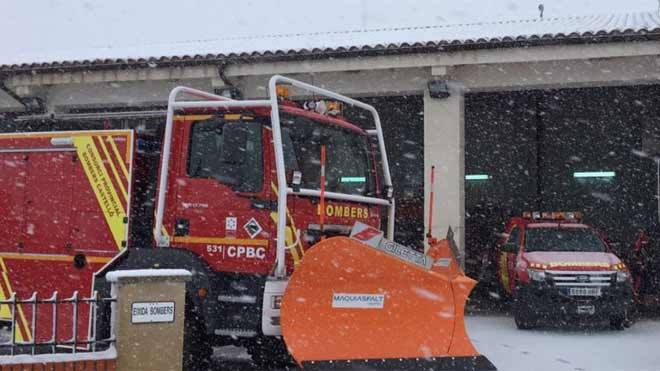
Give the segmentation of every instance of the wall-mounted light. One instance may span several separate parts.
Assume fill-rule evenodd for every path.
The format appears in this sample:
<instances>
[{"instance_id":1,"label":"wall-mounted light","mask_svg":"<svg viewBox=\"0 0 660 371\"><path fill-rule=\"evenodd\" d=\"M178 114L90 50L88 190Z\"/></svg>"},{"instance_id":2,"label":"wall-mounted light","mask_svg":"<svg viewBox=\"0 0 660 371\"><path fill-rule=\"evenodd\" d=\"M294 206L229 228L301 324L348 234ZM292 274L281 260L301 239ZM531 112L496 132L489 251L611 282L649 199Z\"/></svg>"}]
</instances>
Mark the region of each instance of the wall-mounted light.
<instances>
[{"instance_id":1,"label":"wall-mounted light","mask_svg":"<svg viewBox=\"0 0 660 371\"><path fill-rule=\"evenodd\" d=\"M238 89L232 86L224 86L226 87L215 88L214 90L214 94L218 95L235 100L241 100L243 97L242 92Z\"/></svg>"},{"instance_id":2,"label":"wall-mounted light","mask_svg":"<svg viewBox=\"0 0 660 371\"><path fill-rule=\"evenodd\" d=\"M591 172L574 172L573 175L574 178L611 178L615 177L616 173L613 171L595 171Z\"/></svg>"},{"instance_id":3,"label":"wall-mounted light","mask_svg":"<svg viewBox=\"0 0 660 371\"><path fill-rule=\"evenodd\" d=\"M487 174L466 174L465 176L465 180L472 181L485 180L489 180L493 177Z\"/></svg>"},{"instance_id":4,"label":"wall-mounted light","mask_svg":"<svg viewBox=\"0 0 660 371\"><path fill-rule=\"evenodd\" d=\"M427 84L429 95L432 98L441 99L445 99L450 97L451 93L448 85L446 81L442 80L430 80Z\"/></svg>"}]
</instances>

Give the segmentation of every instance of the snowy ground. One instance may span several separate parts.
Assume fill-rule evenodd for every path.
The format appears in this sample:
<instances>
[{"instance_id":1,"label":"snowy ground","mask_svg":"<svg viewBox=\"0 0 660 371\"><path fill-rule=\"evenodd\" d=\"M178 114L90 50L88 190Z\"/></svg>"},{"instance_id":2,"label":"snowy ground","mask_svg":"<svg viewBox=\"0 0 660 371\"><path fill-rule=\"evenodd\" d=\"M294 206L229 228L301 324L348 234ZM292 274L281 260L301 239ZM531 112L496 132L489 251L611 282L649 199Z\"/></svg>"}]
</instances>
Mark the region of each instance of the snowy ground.
<instances>
[{"instance_id":1,"label":"snowy ground","mask_svg":"<svg viewBox=\"0 0 660 371\"><path fill-rule=\"evenodd\" d=\"M499 370L508 371L528 370L543 371L660 371L660 320L641 320L628 329L621 331L615 331L605 327L574 329L562 327L550 327L539 330L525 331L517 330L512 318L504 315L492 316L479 315L466 318L468 330L475 346L497 366Z\"/></svg>"},{"instance_id":2,"label":"snowy ground","mask_svg":"<svg viewBox=\"0 0 660 371\"><path fill-rule=\"evenodd\" d=\"M621 331L613 331L606 327L597 327L577 329L555 327L529 331L521 331L516 329L512 318L502 315L477 315L467 317L468 332L479 351L486 356L502 371L638 371L660 371L660 320L641 320L628 329ZM249 356L240 348L232 347L216 348L213 370L258 370L257 366L250 362Z\"/></svg>"}]
</instances>

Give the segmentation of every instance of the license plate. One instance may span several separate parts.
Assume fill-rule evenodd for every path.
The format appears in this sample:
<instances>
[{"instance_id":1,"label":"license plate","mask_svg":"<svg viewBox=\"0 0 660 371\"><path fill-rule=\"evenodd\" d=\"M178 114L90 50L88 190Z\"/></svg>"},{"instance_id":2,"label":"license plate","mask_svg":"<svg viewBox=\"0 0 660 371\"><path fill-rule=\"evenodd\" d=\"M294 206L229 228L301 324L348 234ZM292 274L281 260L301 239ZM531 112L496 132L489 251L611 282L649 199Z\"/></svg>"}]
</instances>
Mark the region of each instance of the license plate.
<instances>
[{"instance_id":1,"label":"license plate","mask_svg":"<svg viewBox=\"0 0 660 371\"><path fill-rule=\"evenodd\" d=\"M588 314L593 315L595 312L595 306L593 305L578 305L577 308L577 313L580 314Z\"/></svg>"},{"instance_id":2,"label":"license plate","mask_svg":"<svg viewBox=\"0 0 660 371\"><path fill-rule=\"evenodd\" d=\"M569 295L572 296L600 296L601 294L601 288L599 287L573 287L569 289Z\"/></svg>"}]
</instances>

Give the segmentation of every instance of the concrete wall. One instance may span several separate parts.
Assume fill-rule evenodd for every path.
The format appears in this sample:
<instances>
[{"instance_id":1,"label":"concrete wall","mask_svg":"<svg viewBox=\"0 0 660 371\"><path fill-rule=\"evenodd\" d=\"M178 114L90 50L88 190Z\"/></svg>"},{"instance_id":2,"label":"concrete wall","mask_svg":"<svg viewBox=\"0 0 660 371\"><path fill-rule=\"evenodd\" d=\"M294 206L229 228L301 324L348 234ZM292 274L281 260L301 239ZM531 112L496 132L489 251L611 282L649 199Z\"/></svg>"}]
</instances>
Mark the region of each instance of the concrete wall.
<instances>
[{"instance_id":1,"label":"concrete wall","mask_svg":"<svg viewBox=\"0 0 660 371\"><path fill-rule=\"evenodd\" d=\"M23 109L22 105L11 97L4 91L0 90L0 112L11 112L22 111Z\"/></svg>"}]
</instances>

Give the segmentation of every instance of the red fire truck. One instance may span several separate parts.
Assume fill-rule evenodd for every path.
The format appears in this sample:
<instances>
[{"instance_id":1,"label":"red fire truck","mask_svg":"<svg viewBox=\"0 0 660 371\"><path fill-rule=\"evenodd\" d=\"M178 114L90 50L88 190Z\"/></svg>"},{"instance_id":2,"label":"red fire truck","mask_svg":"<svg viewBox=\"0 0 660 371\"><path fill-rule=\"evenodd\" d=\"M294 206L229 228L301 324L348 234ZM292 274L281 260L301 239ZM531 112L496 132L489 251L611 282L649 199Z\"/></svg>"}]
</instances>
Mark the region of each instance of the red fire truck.
<instances>
[{"instance_id":1,"label":"red fire truck","mask_svg":"<svg viewBox=\"0 0 660 371\"><path fill-rule=\"evenodd\" d=\"M6 299L11 292L24 299L34 292L42 299L57 291L60 296L89 296L92 290L108 291L104 276L109 270L143 268L185 268L195 273L187 288L186 349L190 358L199 359L209 356L212 344L244 344L256 359L283 348L280 341L279 307L288 276L305 255L307 249L325 236L348 235L353 224L358 221L378 228L388 219L387 234L392 239L394 204L388 164L379 117L373 106L278 75L270 79L269 99L236 101L180 86L170 94L158 172L151 171L148 156L135 150L135 135L131 130L77 131L0 134L0 223L5 231L0 236L1 296ZM283 85L307 91L367 110L373 117L374 129L364 129L342 118L335 103L318 101L303 107L285 99ZM50 339L52 330L38 326L34 329L30 307L18 305L17 340ZM76 336L83 342L88 332L90 316L81 312ZM71 328L59 328L57 336L64 340L74 336ZM39 311L36 323L43 316L50 323L51 311ZM154 201L147 196L147 189L156 189ZM181 95L192 96L191 100L179 101ZM328 153L322 165L321 151ZM138 238L152 233L153 239Z\"/></svg>"},{"instance_id":2,"label":"red fire truck","mask_svg":"<svg viewBox=\"0 0 660 371\"><path fill-rule=\"evenodd\" d=\"M628 268L614 255L602 236L593 228L581 222L582 216L580 212L525 212L522 217L513 217L507 222L503 236L498 243L496 251L497 271L498 278L505 292L513 297L513 312L517 328L529 329L553 318L560 318L566 322L590 321L596 319L608 320L613 328L622 329L628 322L633 303L633 293Z\"/></svg>"}]
</instances>

